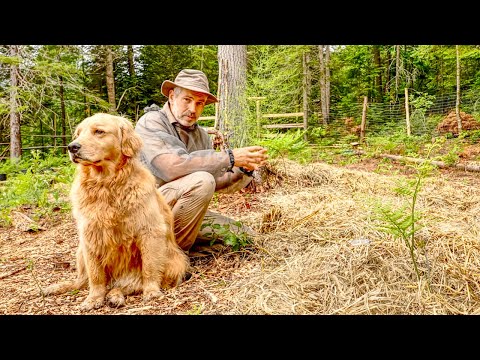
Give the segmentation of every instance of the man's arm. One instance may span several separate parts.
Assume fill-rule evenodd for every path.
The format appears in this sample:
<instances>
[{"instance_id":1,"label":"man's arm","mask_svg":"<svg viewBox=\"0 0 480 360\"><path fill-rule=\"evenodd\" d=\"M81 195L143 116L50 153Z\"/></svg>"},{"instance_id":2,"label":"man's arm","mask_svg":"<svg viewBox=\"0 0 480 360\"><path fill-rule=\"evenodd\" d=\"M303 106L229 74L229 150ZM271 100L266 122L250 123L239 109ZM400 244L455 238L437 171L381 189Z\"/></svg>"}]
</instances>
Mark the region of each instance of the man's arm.
<instances>
[{"instance_id":1,"label":"man's arm","mask_svg":"<svg viewBox=\"0 0 480 360\"><path fill-rule=\"evenodd\" d=\"M168 182L196 171L206 171L210 173L215 177L220 177L227 171L230 165L229 155L225 152L217 152L210 146L208 134L200 132L197 133L198 137L192 139L193 144L200 150L187 151L187 147L180 139L174 126L169 122L165 113L158 111L149 111L139 120L136 126L136 130L142 138L144 144L142 150L142 158L148 165L156 177Z\"/></svg>"},{"instance_id":2,"label":"man's arm","mask_svg":"<svg viewBox=\"0 0 480 360\"><path fill-rule=\"evenodd\" d=\"M182 148L175 149L171 148L171 152L167 153L162 153L158 155L152 160L151 164L155 169L159 177L168 182L197 171L205 171L211 173L217 179L223 178L230 165L230 161L227 153L223 152L217 152L213 149L196 151L188 153Z\"/></svg>"},{"instance_id":3,"label":"man's arm","mask_svg":"<svg viewBox=\"0 0 480 360\"><path fill-rule=\"evenodd\" d=\"M211 173L215 178L217 190L228 189L239 189L245 186L252 180L237 168L241 166L248 170L253 170L264 164L268 156L264 148L257 146L246 147L232 150L234 157L234 166L232 172L228 171L231 167L231 158L226 151L217 151L212 148L208 134L199 133L202 139L198 141L203 150L192 151L189 153L185 145L179 138L175 130L166 118L162 118L159 112L149 112L137 122L136 130L142 137L144 143L143 150L143 158L157 177L168 182L197 171L205 171Z\"/></svg>"},{"instance_id":4,"label":"man's arm","mask_svg":"<svg viewBox=\"0 0 480 360\"><path fill-rule=\"evenodd\" d=\"M238 148L232 150L234 165L232 172L228 172L216 179L216 191L219 191L228 193L232 193L241 189L248 185L252 180L251 174L248 175L244 172L250 173L262 166L266 164L268 157L266 149L260 146L248 146L250 147ZM240 167L244 169L244 171L240 170Z\"/></svg>"},{"instance_id":5,"label":"man's arm","mask_svg":"<svg viewBox=\"0 0 480 360\"><path fill-rule=\"evenodd\" d=\"M247 175L236 166L233 167L231 172L227 171L230 166L230 160L228 156L225 152L218 152L214 150L200 150L189 154L185 152L180 151L176 154L171 153L158 155L151 163L159 177L168 182L196 171L205 171L210 173L214 176L216 183L216 191L231 193L241 189L249 184L253 177ZM219 169L219 164L224 164L222 165Z\"/></svg>"}]
</instances>

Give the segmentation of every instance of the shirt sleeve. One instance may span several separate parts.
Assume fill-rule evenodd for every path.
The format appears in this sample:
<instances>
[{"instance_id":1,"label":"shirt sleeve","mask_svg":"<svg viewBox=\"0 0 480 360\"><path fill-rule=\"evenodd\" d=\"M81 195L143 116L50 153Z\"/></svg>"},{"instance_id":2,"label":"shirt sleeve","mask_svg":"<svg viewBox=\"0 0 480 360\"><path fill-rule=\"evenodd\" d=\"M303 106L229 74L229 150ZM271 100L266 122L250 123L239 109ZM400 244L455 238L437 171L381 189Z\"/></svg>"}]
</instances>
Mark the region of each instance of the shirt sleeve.
<instances>
[{"instance_id":1,"label":"shirt sleeve","mask_svg":"<svg viewBox=\"0 0 480 360\"><path fill-rule=\"evenodd\" d=\"M143 139L144 145L142 149L144 161L151 165L154 171L154 175L162 179L163 181L168 182L196 171L205 171L211 173L215 178L219 178L223 176L227 170L230 164L229 157L226 152L218 152L210 147L208 141L208 135L203 141L203 147L206 149L188 152L184 143L177 137L173 125L166 121L162 121L159 112L155 111L145 113L144 118L137 123L136 130Z\"/></svg>"}]
</instances>

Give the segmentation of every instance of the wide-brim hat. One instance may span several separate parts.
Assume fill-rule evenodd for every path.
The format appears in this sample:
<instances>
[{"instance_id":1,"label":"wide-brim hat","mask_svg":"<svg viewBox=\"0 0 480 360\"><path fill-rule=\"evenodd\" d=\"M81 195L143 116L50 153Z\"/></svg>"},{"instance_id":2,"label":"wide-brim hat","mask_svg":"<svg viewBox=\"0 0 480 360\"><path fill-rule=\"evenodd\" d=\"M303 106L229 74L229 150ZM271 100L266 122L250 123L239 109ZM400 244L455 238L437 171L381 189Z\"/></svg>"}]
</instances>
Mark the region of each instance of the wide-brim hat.
<instances>
[{"instance_id":1,"label":"wide-brim hat","mask_svg":"<svg viewBox=\"0 0 480 360\"><path fill-rule=\"evenodd\" d=\"M180 87L197 92L204 93L208 95L205 105L212 103L218 102L218 99L214 95L210 93L207 76L200 70L189 69L185 69L180 71L176 77L174 82L169 80L165 80L162 84L161 89L162 94L168 97L169 91L176 87Z\"/></svg>"}]
</instances>

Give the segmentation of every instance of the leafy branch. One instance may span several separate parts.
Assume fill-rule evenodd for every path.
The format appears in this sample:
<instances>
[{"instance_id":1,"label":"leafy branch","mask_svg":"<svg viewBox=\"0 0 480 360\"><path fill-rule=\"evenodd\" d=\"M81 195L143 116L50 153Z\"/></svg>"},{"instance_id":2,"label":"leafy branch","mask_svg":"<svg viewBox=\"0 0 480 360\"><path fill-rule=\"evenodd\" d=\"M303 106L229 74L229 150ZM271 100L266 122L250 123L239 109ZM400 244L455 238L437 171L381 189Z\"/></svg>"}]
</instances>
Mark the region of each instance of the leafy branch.
<instances>
[{"instance_id":1,"label":"leafy branch","mask_svg":"<svg viewBox=\"0 0 480 360\"><path fill-rule=\"evenodd\" d=\"M212 245L218 241L222 241L225 245L229 245L235 251L252 244L252 240L249 234L242 230L242 223L239 221L235 221L229 224L219 224L211 222L206 222L201 225L201 230L209 226L211 228L211 232L204 233L205 235L211 237L210 245ZM235 227L236 229L232 228Z\"/></svg>"},{"instance_id":2,"label":"leafy branch","mask_svg":"<svg viewBox=\"0 0 480 360\"><path fill-rule=\"evenodd\" d=\"M289 132L282 134L276 134L274 138L266 139L260 141L260 145L268 148L270 159L280 158L282 159L285 171L286 172L285 158L302 162L305 162L310 159L311 155L309 144L303 138L305 131L298 129L299 130Z\"/></svg>"}]
</instances>

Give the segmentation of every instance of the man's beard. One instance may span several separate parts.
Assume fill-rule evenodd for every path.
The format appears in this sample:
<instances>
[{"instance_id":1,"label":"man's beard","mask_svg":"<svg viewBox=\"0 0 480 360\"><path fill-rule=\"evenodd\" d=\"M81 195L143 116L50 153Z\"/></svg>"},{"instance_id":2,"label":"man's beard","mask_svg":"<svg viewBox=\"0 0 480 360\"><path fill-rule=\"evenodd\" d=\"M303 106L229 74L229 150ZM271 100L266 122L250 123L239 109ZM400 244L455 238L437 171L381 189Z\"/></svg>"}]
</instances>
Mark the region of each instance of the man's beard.
<instances>
[{"instance_id":1,"label":"man's beard","mask_svg":"<svg viewBox=\"0 0 480 360\"><path fill-rule=\"evenodd\" d=\"M177 118L177 121L183 126L188 127L192 126L197 123L197 118L195 114L188 111L183 113L182 113L180 118ZM189 117L193 115L195 117L192 119Z\"/></svg>"}]
</instances>

